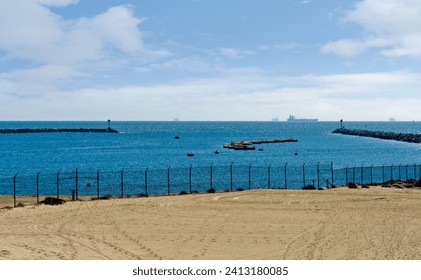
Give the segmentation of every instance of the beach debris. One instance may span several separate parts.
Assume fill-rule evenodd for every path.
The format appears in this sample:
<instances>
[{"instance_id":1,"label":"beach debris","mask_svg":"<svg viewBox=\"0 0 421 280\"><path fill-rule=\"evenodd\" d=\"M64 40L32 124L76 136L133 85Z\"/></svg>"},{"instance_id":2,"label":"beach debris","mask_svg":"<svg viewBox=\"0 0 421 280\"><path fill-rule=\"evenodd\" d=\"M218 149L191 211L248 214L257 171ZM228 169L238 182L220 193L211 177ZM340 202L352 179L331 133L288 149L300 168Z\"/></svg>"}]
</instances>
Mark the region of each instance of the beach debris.
<instances>
[{"instance_id":1,"label":"beach debris","mask_svg":"<svg viewBox=\"0 0 421 280\"><path fill-rule=\"evenodd\" d=\"M411 180L404 180L406 181L400 180L390 180L386 182L385 182L380 186L387 188L398 188L402 189L409 188L419 187L421 186L421 182L419 183L417 182L420 182L413 179L409 179Z\"/></svg>"},{"instance_id":2,"label":"beach debris","mask_svg":"<svg viewBox=\"0 0 421 280\"><path fill-rule=\"evenodd\" d=\"M302 188L304 190L316 190L316 187L312 185L307 185Z\"/></svg>"},{"instance_id":3,"label":"beach debris","mask_svg":"<svg viewBox=\"0 0 421 280\"><path fill-rule=\"evenodd\" d=\"M112 198L112 197L111 195L105 195L107 196L94 197L90 199L92 200L108 200Z\"/></svg>"},{"instance_id":4,"label":"beach debris","mask_svg":"<svg viewBox=\"0 0 421 280\"><path fill-rule=\"evenodd\" d=\"M356 184L352 182L348 182L347 185L348 188L353 189L359 189L359 186Z\"/></svg>"},{"instance_id":5,"label":"beach debris","mask_svg":"<svg viewBox=\"0 0 421 280\"><path fill-rule=\"evenodd\" d=\"M50 197L46 197L43 201L39 202L42 204L49 205L60 205L65 203L65 200L58 198Z\"/></svg>"}]
</instances>

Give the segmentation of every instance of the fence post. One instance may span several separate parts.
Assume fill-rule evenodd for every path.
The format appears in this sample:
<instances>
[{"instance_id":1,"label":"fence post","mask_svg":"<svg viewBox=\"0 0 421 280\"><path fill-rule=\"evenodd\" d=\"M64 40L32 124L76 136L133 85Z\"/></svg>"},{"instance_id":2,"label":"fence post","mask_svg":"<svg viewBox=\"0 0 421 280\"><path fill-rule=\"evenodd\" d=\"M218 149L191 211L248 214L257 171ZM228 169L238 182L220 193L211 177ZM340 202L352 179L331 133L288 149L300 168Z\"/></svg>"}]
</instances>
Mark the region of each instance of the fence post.
<instances>
[{"instance_id":1,"label":"fence post","mask_svg":"<svg viewBox=\"0 0 421 280\"><path fill-rule=\"evenodd\" d=\"M56 175L56 186L57 192L56 190L57 194L56 193L57 197L58 199L59 197L60 180L59 175L61 170L59 170Z\"/></svg>"},{"instance_id":2,"label":"fence post","mask_svg":"<svg viewBox=\"0 0 421 280\"><path fill-rule=\"evenodd\" d=\"M213 162L210 166L210 189L213 190Z\"/></svg>"},{"instance_id":3,"label":"fence post","mask_svg":"<svg viewBox=\"0 0 421 280\"><path fill-rule=\"evenodd\" d=\"M233 164L231 161L230 168L230 190L233 191Z\"/></svg>"},{"instance_id":4,"label":"fence post","mask_svg":"<svg viewBox=\"0 0 421 280\"><path fill-rule=\"evenodd\" d=\"M100 171L98 168L97 173L97 198L101 197L100 196Z\"/></svg>"},{"instance_id":5,"label":"fence post","mask_svg":"<svg viewBox=\"0 0 421 280\"><path fill-rule=\"evenodd\" d=\"M305 164L303 164L303 186L304 188L306 184L305 171Z\"/></svg>"},{"instance_id":6,"label":"fence post","mask_svg":"<svg viewBox=\"0 0 421 280\"><path fill-rule=\"evenodd\" d=\"M76 175L75 173L76 177L75 182L76 196L76 200L78 200L78 189L79 181L78 183L79 179L78 168L76 168Z\"/></svg>"},{"instance_id":7,"label":"fence post","mask_svg":"<svg viewBox=\"0 0 421 280\"><path fill-rule=\"evenodd\" d=\"M418 165L414 164L414 178L416 181L417 177L417 166Z\"/></svg>"},{"instance_id":8,"label":"fence post","mask_svg":"<svg viewBox=\"0 0 421 280\"><path fill-rule=\"evenodd\" d=\"M249 171L248 169L249 173L248 175L249 179L249 191L251 188L251 163L249 166Z\"/></svg>"},{"instance_id":9,"label":"fence post","mask_svg":"<svg viewBox=\"0 0 421 280\"><path fill-rule=\"evenodd\" d=\"M320 162L318 162L317 165L317 179L318 185L317 183L318 190L320 187Z\"/></svg>"},{"instance_id":10,"label":"fence post","mask_svg":"<svg viewBox=\"0 0 421 280\"><path fill-rule=\"evenodd\" d=\"M334 173L333 160L331 163L331 174L332 186L334 186Z\"/></svg>"},{"instance_id":11,"label":"fence post","mask_svg":"<svg viewBox=\"0 0 421 280\"><path fill-rule=\"evenodd\" d=\"M192 165L190 165L189 170L189 181L190 193L192 193Z\"/></svg>"},{"instance_id":12,"label":"fence post","mask_svg":"<svg viewBox=\"0 0 421 280\"><path fill-rule=\"evenodd\" d=\"M15 207L17 206L16 201L16 180L17 174L16 174L13 179L13 187L14 203L14 207Z\"/></svg>"},{"instance_id":13,"label":"fence post","mask_svg":"<svg viewBox=\"0 0 421 280\"><path fill-rule=\"evenodd\" d=\"M168 184L167 185L168 189L167 191L169 196L171 194L170 183L170 165L168 168L167 177L168 181L167 179Z\"/></svg>"},{"instance_id":14,"label":"fence post","mask_svg":"<svg viewBox=\"0 0 421 280\"><path fill-rule=\"evenodd\" d=\"M120 177L121 189L121 197L124 197L124 169L122 169L120 173Z\"/></svg>"},{"instance_id":15,"label":"fence post","mask_svg":"<svg viewBox=\"0 0 421 280\"><path fill-rule=\"evenodd\" d=\"M285 189L287 189L287 163L285 163L284 169L284 173L285 185Z\"/></svg>"},{"instance_id":16,"label":"fence post","mask_svg":"<svg viewBox=\"0 0 421 280\"><path fill-rule=\"evenodd\" d=\"M148 193L148 168L146 168L145 171L145 194L147 197Z\"/></svg>"},{"instance_id":17,"label":"fence post","mask_svg":"<svg viewBox=\"0 0 421 280\"><path fill-rule=\"evenodd\" d=\"M391 180L393 180L393 163L391 166Z\"/></svg>"},{"instance_id":18,"label":"fence post","mask_svg":"<svg viewBox=\"0 0 421 280\"><path fill-rule=\"evenodd\" d=\"M268 167L268 189L272 188L271 187L271 169L270 171L271 167L271 163Z\"/></svg>"},{"instance_id":19,"label":"fence post","mask_svg":"<svg viewBox=\"0 0 421 280\"><path fill-rule=\"evenodd\" d=\"M39 203L39 177L40 173L38 173L36 177L36 191L37 203Z\"/></svg>"},{"instance_id":20,"label":"fence post","mask_svg":"<svg viewBox=\"0 0 421 280\"><path fill-rule=\"evenodd\" d=\"M384 165L382 167L382 183L386 182L385 181L385 178Z\"/></svg>"},{"instance_id":21,"label":"fence post","mask_svg":"<svg viewBox=\"0 0 421 280\"><path fill-rule=\"evenodd\" d=\"M348 166L346 166L346 184L347 186L349 182L348 177Z\"/></svg>"},{"instance_id":22,"label":"fence post","mask_svg":"<svg viewBox=\"0 0 421 280\"><path fill-rule=\"evenodd\" d=\"M419 174L421 180L421 164L419 164L418 167L418 172L420 175Z\"/></svg>"}]
</instances>

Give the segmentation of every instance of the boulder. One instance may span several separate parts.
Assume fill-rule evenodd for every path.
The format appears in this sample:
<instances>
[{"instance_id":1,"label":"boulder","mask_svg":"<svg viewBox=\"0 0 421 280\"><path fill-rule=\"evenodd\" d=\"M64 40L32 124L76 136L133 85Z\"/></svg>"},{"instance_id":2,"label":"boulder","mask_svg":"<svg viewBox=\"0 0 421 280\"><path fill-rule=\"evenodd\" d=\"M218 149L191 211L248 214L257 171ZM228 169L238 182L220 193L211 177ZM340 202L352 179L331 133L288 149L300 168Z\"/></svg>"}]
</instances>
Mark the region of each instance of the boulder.
<instances>
[{"instance_id":1,"label":"boulder","mask_svg":"<svg viewBox=\"0 0 421 280\"><path fill-rule=\"evenodd\" d=\"M349 182L347 185L348 188L353 189L357 189L360 187L358 185L352 182Z\"/></svg>"},{"instance_id":2,"label":"boulder","mask_svg":"<svg viewBox=\"0 0 421 280\"><path fill-rule=\"evenodd\" d=\"M414 187L421 187L421 178L419 179L418 180L414 182Z\"/></svg>"},{"instance_id":3,"label":"boulder","mask_svg":"<svg viewBox=\"0 0 421 280\"><path fill-rule=\"evenodd\" d=\"M316 187L312 185L307 185L303 187L303 190L316 190Z\"/></svg>"},{"instance_id":4,"label":"boulder","mask_svg":"<svg viewBox=\"0 0 421 280\"><path fill-rule=\"evenodd\" d=\"M60 205L65 203L65 200L58 198L50 197L46 197L43 201L39 202L46 205Z\"/></svg>"}]
</instances>

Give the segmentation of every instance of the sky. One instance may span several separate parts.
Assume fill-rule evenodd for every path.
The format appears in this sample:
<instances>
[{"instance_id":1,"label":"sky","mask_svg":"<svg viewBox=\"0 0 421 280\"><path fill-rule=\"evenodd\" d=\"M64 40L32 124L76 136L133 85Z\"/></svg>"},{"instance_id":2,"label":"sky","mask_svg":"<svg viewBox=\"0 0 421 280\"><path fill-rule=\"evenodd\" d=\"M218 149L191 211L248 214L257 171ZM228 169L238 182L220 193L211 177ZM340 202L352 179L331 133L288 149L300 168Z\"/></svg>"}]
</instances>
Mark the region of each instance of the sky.
<instances>
[{"instance_id":1,"label":"sky","mask_svg":"<svg viewBox=\"0 0 421 280\"><path fill-rule=\"evenodd\" d=\"M0 120L88 120L171 121L176 118L182 121L269 121L275 117L285 121L290 114L305 118L317 118L321 121L353 120L358 121L386 121L393 118L399 121L421 121L421 16L421 0L191 0L104 0L100 1L80 0L0 0Z\"/></svg>"}]
</instances>

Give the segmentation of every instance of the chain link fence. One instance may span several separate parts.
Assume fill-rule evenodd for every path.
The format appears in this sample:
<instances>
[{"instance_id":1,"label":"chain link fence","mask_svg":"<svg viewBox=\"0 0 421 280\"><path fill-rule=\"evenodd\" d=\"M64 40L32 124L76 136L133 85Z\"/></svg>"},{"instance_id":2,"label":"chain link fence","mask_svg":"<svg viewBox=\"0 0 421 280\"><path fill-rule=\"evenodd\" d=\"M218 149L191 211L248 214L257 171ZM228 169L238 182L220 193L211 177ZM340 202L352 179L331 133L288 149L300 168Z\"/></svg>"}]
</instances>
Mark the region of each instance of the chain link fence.
<instances>
[{"instance_id":1,"label":"chain link fence","mask_svg":"<svg viewBox=\"0 0 421 280\"><path fill-rule=\"evenodd\" d=\"M164 169L155 169L107 171L98 170L92 172L76 170L72 171L60 171L48 174L40 173L33 175L16 175L12 177L0 177L0 195L3 200L2 206L9 203L8 207L39 203L41 198L48 196L60 198L67 200L80 200L97 198L160 195L168 195L207 192L261 189L300 189L308 187L318 188L345 185L350 182L358 184L380 184L392 180L401 180L418 179L421 174L421 164L408 165L356 166L348 166L344 168L335 168L333 163L326 164L291 166L286 163L282 165L259 166L255 165L225 165L193 166L182 168L169 167Z\"/></svg>"}]
</instances>

